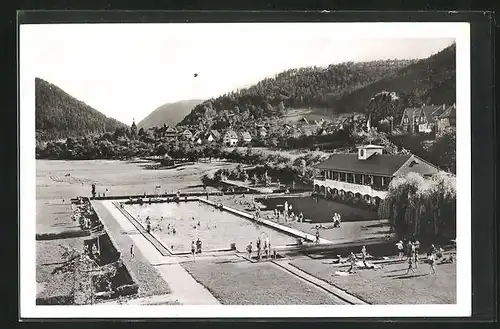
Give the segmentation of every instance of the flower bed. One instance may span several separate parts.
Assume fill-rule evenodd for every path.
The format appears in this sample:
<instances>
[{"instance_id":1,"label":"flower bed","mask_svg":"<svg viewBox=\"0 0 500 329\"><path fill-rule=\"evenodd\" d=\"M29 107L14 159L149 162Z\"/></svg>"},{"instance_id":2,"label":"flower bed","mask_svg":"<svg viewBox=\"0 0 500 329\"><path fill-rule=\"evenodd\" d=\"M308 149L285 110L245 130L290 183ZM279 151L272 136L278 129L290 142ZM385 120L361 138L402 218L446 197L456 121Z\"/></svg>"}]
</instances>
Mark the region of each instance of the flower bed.
<instances>
[{"instance_id":1,"label":"flower bed","mask_svg":"<svg viewBox=\"0 0 500 329\"><path fill-rule=\"evenodd\" d=\"M227 305L274 305L307 304L311 305L330 304L341 304L340 300L334 296L300 279L270 263L249 263L245 261L236 261L232 263L211 261L197 261L182 264L185 269L199 282L207 288L221 303Z\"/></svg>"},{"instance_id":2,"label":"flower bed","mask_svg":"<svg viewBox=\"0 0 500 329\"><path fill-rule=\"evenodd\" d=\"M420 263L413 274L406 275L408 264L404 262L387 265L382 264L383 268L378 270L360 269L355 274L348 276L334 276L335 271L344 270L319 260L295 260L291 264L311 275L330 283L371 304L456 304L456 264L445 264L436 266L437 274L433 275L429 274L431 270L428 264Z\"/></svg>"}]
</instances>

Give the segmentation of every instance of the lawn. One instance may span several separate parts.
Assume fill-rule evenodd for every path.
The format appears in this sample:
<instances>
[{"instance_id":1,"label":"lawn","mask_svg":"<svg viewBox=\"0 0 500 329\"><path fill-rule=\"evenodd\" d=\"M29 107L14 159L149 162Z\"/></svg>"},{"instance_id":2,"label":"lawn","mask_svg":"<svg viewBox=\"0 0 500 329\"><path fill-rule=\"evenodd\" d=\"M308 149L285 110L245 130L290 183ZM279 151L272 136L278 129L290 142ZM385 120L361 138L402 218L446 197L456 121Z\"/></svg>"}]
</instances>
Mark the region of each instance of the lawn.
<instances>
[{"instance_id":1,"label":"lawn","mask_svg":"<svg viewBox=\"0 0 500 329\"><path fill-rule=\"evenodd\" d=\"M37 160L37 182L37 200L44 199L57 200L74 197L78 195L90 196L92 183L96 183L96 193L101 193L108 189L108 195L141 194L145 192L152 193L156 192L155 186L161 186L161 192L173 193L180 189L182 191L203 191L203 186L200 179L203 174L216 168L234 167L238 164L223 162L201 163L183 166L178 168L153 170L145 168L151 163L147 162L107 160L86 160L74 161L52 160Z\"/></svg>"},{"instance_id":2,"label":"lawn","mask_svg":"<svg viewBox=\"0 0 500 329\"><path fill-rule=\"evenodd\" d=\"M49 298L61 296L66 296L70 295L74 284L74 282L68 279L67 274L60 274L52 275L53 270L60 265L63 260L62 253L65 250L59 246L64 245L79 250L83 250L83 238L70 238L65 239L46 241L37 241L36 248L36 270L37 294L37 298Z\"/></svg>"},{"instance_id":3,"label":"lawn","mask_svg":"<svg viewBox=\"0 0 500 329\"><path fill-rule=\"evenodd\" d=\"M61 200L63 199L55 200L39 199L36 203L36 231L38 234L59 233L70 231L81 231L78 222L71 219L73 212L71 209L71 203L69 199Z\"/></svg>"},{"instance_id":4,"label":"lawn","mask_svg":"<svg viewBox=\"0 0 500 329\"><path fill-rule=\"evenodd\" d=\"M194 278L208 289L222 304L229 305L289 305L293 304L302 305L339 304L343 302L331 294L288 273L271 263L251 263L241 260L231 262L225 261L198 261L181 264Z\"/></svg>"},{"instance_id":5,"label":"lawn","mask_svg":"<svg viewBox=\"0 0 500 329\"><path fill-rule=\"evenodd\" d=\"M430 274L430 266L424 263L420 263L414 274L406 275L407 263L403 262L384 266L379 270L361 269L351 276L337 276L334 272L348 269L324 263L320 260L303 259L291 262L291 264L316 277L330 283L371 304L456 304L456 264L444 264L436 266L437 275Z\"/></svg>"}]
</instances>

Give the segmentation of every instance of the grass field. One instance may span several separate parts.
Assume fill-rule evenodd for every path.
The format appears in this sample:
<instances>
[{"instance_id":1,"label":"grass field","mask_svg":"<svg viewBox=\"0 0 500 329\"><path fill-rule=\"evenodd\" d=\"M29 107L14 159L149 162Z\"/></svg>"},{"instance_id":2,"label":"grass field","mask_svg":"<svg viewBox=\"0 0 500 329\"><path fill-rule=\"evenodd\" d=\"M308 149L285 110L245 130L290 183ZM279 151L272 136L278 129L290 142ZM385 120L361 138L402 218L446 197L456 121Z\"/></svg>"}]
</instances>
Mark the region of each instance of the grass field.
<instances>
[{"instance_id":1,"label":"grass field","mask_svg":"<svg viewBox=\"0 0 500 329\"><path fill-rule=\"evenodd\" d=\"M380 270L361 269L351 276L338 276L333 274L340 269L319 260L293 260L291 264L311 275L330 283L371 304L382 304L386 305L397 304L456 304L456 264L444 264L436 266L437 275L430 274L430 265L421 262L413 274L406 275L407 263L403 262L384 266Z\"/></svg>"},{"instance_id":2,"label":"grass field","mask_svg":"<svg viewBox=\"0 0 500 329\"><path fill-rule=\"evenodd\" d=\"M75 283L69 280L67 274L62 274L52 275L52 271L57 267L60 266L63 260L62 255L63 249L58 245L63 245L74 248L78 250L83 250L83 238L69 238L57 241L37 241L36 248L36 257L37 263L36 268L37 294L37 298L60 296L70 295Z\"/></svg>"},{"instance_id":3,"label":"grass field","mask_svg":"<svg viewBox=\"0 0 500 329\"><path fill-rule=\"evenodd\" d=\"M78 195L90 196L92 183L96 183L96 192L101 193L108 189L107 195L140 194L145 193L155 193L155 186L162 186L161 192L167 191L174 192L180 189L184 191L202 191L203 187L200 180L201 175L212 170L236 166L236 164L224 162L200 163L192 165L188 165L173 169L163 169L155 170L145 169L149 162L93 160L73 161L45 160L37 160L37 199L55 199L70 198Z\"/></svg>"},{"instance_id":4,"label":"grass field","mask_svg":"<svg viewBox=\"0 0 500 329\"><path fill-rule=\"evenodd\" d=\"M205 286L222 304L229 305L287 305L298 304L308 305L341 304L340 300L327 292L294 276L270 263L250 263L243 260L231 262L201 261L183 263L183 267L199 282Z\"/></svg>"}]
</instances>

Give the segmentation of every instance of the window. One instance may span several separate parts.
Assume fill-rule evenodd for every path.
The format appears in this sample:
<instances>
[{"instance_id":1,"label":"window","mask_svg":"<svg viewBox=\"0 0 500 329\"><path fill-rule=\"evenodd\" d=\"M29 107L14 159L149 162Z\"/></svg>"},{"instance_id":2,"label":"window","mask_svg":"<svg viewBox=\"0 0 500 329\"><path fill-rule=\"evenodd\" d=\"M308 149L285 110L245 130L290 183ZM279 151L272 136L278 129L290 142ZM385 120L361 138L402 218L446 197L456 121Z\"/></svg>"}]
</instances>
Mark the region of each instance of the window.
<instances>
[{"instance_id":1,"label":"window","mask_svg":"<svg viewBox=\"0 0 500 329\"><path fill-rule=\"evenodd\" d=\"M405 116L403 120L403 121L406 125L408 122L408 117Z\"/></svg>"}]
</instances>

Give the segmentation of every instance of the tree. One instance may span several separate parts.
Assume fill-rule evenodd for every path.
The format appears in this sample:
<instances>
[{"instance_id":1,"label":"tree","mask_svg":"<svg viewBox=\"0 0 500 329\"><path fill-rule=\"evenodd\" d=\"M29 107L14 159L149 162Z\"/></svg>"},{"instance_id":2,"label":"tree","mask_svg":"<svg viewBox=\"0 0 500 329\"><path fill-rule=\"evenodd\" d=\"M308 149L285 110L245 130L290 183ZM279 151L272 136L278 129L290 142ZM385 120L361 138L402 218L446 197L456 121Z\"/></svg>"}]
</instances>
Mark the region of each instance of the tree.
<instances>
[{"instance_id":1,"label":"tree","mask_svg":"<svg viewBox=\"0 0 500 329\"><path fill-rule=\"evenodd\" d=\"M254 185L255 187L258 183L258 178L255 172L252 174L252 176L251 181L252 179Z\"/></svg>"},{"instance_id":2,"label":"tree","mask_svg":"<svg viewBox=\"0 0 500 329\"><path fill-rule=\"evenodd\" d=\"M248 173L245 169L242 174L242 181L244 182L248 182L246 181L250 178L249 177Z\"/></svg>"},{"instance_id":3,"label":"tree","mask_svg":"<svg viewBox=\"0 0 500 329\"><path fill-rule=\"evenodd\" d=\"M99 266L95 260L91 259L89 255L80 252L74 248L64 245L58 245L63 249L62 256L64 260L62 264L55 268L52 272L53 275L62 274L66 280L72 280L73 284L72 293L73 304L94 304L96 293L96 287L100 287L105 286L109 292L111 289L111 280L116 274L116 267L112 264L103 266Z\"/></svg>"},{"instance_id":4,"label":"tree","mask_svg":"<svg viewBox=\"0 0 500 329\"><path fill-rule=\"evenodd\" d=\"M456 130L452 130L446 132L443 136L439 137L435 142L431 150L433 162L437 164L444 169L452 173L456 173Z\"/></svg>"},{"instance_id":5,"label":"tree","mask_svg":"<svg viewBox=\"0 0 500 329\"><path fill-rule=\"evenodd\" d=\"M385 200L389 208L389 219L398 234L402 236L411 235L417 235L423 237L443 236L449 238L454 238L456 231L456 180L454 176L443 172L441 172L430 178L424 178L416 173L410 173L404 177L395 178L391 181L388 193Z\"/></svg>"}]
</instances>

